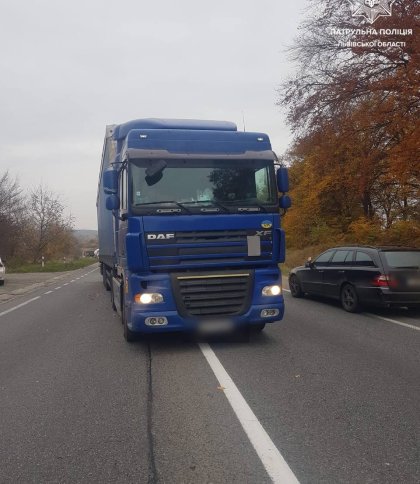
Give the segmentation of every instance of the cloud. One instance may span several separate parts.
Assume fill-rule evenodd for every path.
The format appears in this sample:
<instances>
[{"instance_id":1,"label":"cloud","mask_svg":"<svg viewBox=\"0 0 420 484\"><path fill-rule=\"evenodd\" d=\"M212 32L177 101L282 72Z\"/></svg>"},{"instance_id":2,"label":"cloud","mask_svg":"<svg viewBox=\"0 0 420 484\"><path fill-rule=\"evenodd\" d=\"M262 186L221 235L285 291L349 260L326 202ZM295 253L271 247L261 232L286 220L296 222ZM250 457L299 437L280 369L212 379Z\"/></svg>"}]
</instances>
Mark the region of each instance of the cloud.
<instances>
[{"instance_id":1,"label":"cloud","mask_svg":"<svg viewBox=\"0 0 420 484\"><path fill-rule=\"evenodd\" d=\"M37 184L41 179L52 189L62 194L79 227L96 228L96 187L105 125L142 117L176 117L232 120L242 127L242 111L245 115L247 130L266 131L272 139L274 148L283 152L291 138L284 124L284 119L275 104L275 88L290 67L281 48L295 35L303 0L292 4L272 0L258 3L250 0L206 3L188 0L146 2L126 0L117 3L75 0L67 3L37 0L26 4L9 2L3 6L0 21L0 72L0 172L9 167L12 174L18 175L24 185Z\"/></svg>"}]
</instances>

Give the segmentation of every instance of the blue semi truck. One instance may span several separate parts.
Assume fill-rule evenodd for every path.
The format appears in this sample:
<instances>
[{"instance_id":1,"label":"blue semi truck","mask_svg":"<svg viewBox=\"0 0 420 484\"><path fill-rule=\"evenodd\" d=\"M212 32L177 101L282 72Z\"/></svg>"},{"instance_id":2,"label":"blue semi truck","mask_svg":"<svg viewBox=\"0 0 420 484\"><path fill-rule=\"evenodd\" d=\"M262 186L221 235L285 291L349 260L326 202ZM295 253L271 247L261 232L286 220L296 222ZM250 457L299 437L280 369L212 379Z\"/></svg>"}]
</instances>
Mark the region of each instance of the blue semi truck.
<instances>
[{"instance_id":1,"label":"blue semi truck","mask_svg":"<svg viewBox=\"0 0 420 484\"><path fill-rule=\"evenodd\" d=\"M285 235L281 225L281 215L290 205L287 169L280 166L266 134L238 131L235 124L229 122L186 120L140 119L117 125L107 126L99 179L97 201L100 268L105 288L110 291L112 305L121 317L125 339L132 342L138 334L175 331L189 331L247 327L260 332L265 325L282 319L284 310L279 264L285 259Z\"/></svg>"}]
</instances>

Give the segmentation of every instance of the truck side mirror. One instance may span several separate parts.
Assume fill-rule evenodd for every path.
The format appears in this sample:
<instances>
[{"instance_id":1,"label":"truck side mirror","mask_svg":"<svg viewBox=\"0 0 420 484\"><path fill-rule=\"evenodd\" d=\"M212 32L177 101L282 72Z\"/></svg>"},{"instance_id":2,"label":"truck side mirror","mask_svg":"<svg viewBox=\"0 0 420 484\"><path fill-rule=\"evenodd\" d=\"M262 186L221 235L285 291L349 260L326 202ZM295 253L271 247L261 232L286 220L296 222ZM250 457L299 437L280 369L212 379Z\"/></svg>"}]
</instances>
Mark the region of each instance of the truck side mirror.
<instances>
[{"instance_id":1,"label":"truck side mirror","mask_svg":"<svg viewBox=\"0 0 420 484\"><path fill-rule=\"evenodd\" d=\"M280 167L277 171L276 175L277 179L277 183L278 191L281 193L285 193L289 191L289 181L288 172L287 168L283 167Z\"/></svg>"},{"instance_id":2,"label":"truck side mirror","mask_svg":"<svg viewBox=\"0 0 420 484\"><path fill-rule=\"evenodd\" d=\"M314 263L312 259L312 257L308 257L308 258L305 264L305 267L309 268L313 268L314 267Z\"/></svg>"},{"instance_id":3,"label":"truck side mirror","mask_svg":"<svg viewBox=\"0 0 420 484\"><path fill-rule=\"evenodd\" d=\"M109 195L106 199L106 209L111 211L118 210L120 207L120 201L118 196L113 194L111 195Z\"/></svg>"},{"instance_id":4,"label":"truck side mirror","mask_svg":"<svg viewBox=\"0 0 420 484\"><path fill-rule=\"evenodd\" d=\"M279 199L279 207L283 209L286 209L290 208L292 204L291 199L288 195L282 195Z\"/></svg>"},{"instance_id":5,"label":"truck side mirror","mask_svg":"<svg viewBox=\"0 0 420 484\"><path fill-rule=\"evenodd\" d=\"M107 195L108 194L114 195L118 193L118 172L115 170L111 168L106 170L103 175L103 183L104 191Z\"/></svg>"}]
</instances>

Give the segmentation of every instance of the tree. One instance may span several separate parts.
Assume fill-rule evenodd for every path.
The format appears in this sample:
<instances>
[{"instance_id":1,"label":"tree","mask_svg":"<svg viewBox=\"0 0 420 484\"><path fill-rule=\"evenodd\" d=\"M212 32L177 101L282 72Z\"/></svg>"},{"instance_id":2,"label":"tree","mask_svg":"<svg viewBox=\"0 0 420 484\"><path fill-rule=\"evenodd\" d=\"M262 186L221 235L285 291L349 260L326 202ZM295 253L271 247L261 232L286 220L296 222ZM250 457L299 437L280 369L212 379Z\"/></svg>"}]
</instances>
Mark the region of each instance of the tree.
<instances>
[{"instance_id":1,"label":"tree","mask_svg":"<svg viewBox=\"0 0 420 484\"><path fill-rule=\"evenodd\" d=\"M30 218L30 241L29 245L32 259L35 262L40 260L42 256L52 258L67 254L74 242L72 234L73 221L71 216L66 218L64 214L64 206L57 195L41 184L30 192L29 199L29 205L28 209Z\"/></svg>"},{"instance_id":2,"label":"tree","mask_svg":"<svg viewBox=\"0 0 420 484\"><path fill-rule=\"evenodd\" d=\"M15 256L21 247L22 235L24 227L25 213L25 209L24 198L21 187L16 179L12 179L7 171L0 176L0 256L4 259Z\"/></svg>"},{"instance_id":3,"label":"tree","mask_svg":"<svg viewBox=\"0 0 420 484\"><path fill-rule=\"evenodd\" d=\"M416 33L420 22L420 3L396 0L393 6L393 17L381 19L381 29L389 29L385 46L376 42L373 47L361 47L357 41L369 42L380 39L368 23L350 17L349 3L338 0L310 0L310 14L302 25L300 34L290 51L297 64L297 72L294 77L284 82L279 91L279 104L287 108L289 123L295 135L294 144L289 154L295 183L292 193L296 206L286 215L286 225L292 237L300 243L318 243L320 235L327 233L336 239L355 236L355 227L369 227L370 233L385 237L394 225L404 221L412 226L418 224L420 208L420 141L419 46L419 37ZM412 28L414 35L404 35L405 47L395 42L403 40L397 29L404 33ZM302 235L302 225L308 228ZM301 227L294 226L297 220Z\"/></svg>"}]
</instances>

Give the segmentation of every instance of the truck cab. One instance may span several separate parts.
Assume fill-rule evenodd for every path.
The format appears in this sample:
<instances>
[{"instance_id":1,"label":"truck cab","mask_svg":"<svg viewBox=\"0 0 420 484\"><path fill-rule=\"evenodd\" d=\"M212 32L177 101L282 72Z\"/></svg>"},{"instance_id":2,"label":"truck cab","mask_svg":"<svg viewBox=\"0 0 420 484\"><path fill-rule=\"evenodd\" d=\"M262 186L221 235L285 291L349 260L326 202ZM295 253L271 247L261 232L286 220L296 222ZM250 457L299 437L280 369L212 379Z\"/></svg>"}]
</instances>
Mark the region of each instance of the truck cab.
<instances>
[{"instance_id":1,"label":"truck cab","mask_svg":"<svg viewBox=\"0 0 420 484\"><path fill-rule=\"evenodd\" d=\"M130 341L139 333L148 333L205 329L248 327L261 330L265 324L282 320L284 310L279 263L285 259L285 235L281 225L281 215L289 206L287 170L279 166L267 135L260 133L238 132L234 123L211 121L144 119L107 127L99 180L97 205L98 211L99 257L105 287L111 291L112 306L121 315L125 338Z\"/></svg>"}]
</instances>

